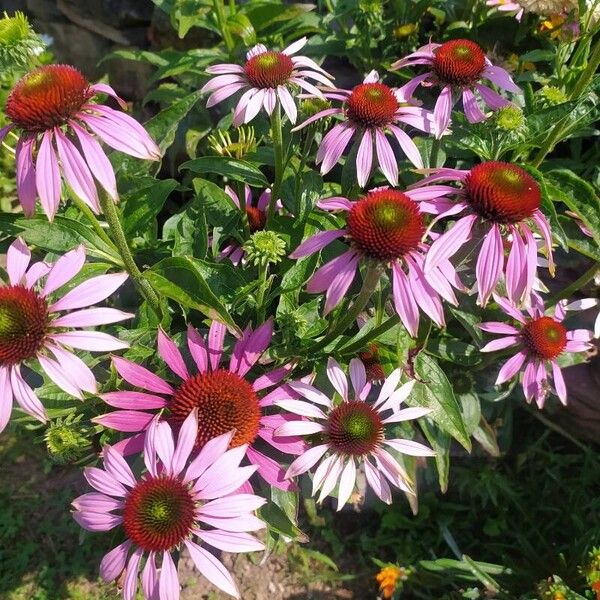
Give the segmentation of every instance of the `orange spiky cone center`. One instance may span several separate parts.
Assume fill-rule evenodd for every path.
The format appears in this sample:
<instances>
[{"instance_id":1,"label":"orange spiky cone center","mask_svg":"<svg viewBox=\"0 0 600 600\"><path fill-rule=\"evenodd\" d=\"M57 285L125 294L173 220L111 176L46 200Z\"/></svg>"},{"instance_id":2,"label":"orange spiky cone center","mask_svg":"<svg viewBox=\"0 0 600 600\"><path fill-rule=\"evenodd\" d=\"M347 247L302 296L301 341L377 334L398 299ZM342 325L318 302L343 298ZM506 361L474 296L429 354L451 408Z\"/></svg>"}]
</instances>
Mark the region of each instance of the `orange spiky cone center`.
<instances>
[{"instance_id":1,"label":"orange spiky cone center","mask_svg":"<svg viewBox=\"0 0 600 600\"><path fill-rule=\"evenodd\" d=\"M245 64L244 69L246 75L253 87L260 88L275 88L288 82L293 70L293 63L291 58L281 52L269 51L251 57Z\"/></svg>"},{"instance_id":2,"label":"orange spiky cone center","mask_svg":"<svg viewBox=\"0 0 600 600\"><path fill-rule=\"evenodd\" d=\"M434 50L433 71L441 83L457 86L469 86L478 81L485 68L485 55L480 46L474 42L464 39L457 39L445 43Z\"/></svg>"},{"instance_id":3,"label":"orange spiky cone center","mask_svg":"<svg viewBox=\"0 0 600 600\"><path fill-rule=\"evenodd\" d=\"M399 102L391 89L386 85L379 83L368 83L358 85L353 89L351 94L346 101L346 116L361 127L372 128L382 127L392 122L399 106Z\"/></svg>"},{"instance_id":4,"label":"orange spiky cone center","mask_svg":"<svg viewBox=\"0 0 600 600\"><path fill-rule=\"evenodd\" d=\"M547 360L552 360L559 356L565 348L567 343L567 332L564 326L552 318L547 316L543 316L529 321L523 328L521 332L522 339L530 352L537 358Z\"/></svg>"}]
</instances>

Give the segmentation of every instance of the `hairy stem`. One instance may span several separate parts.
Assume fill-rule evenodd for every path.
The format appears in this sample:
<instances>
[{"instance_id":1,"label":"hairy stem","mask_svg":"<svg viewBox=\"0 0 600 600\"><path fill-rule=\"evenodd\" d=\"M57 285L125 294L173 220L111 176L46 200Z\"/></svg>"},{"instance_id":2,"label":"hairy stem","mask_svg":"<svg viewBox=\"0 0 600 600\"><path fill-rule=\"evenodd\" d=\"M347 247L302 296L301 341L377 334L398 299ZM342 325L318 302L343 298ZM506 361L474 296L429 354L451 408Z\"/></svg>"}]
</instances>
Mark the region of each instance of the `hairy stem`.
<instances>
[{"instance_id":1,"label":"hairy stem","mask_svg":"<svg viewBox=\"0 0 600 600\"><path fill-rule=\"evenodd\" d=\"M268 229L273 217L275 213L275 207L279 197L281 185L283 178L284 161L283 152L282 125L281 118L281 108L279 99L277 99L275 107L271 116L271 135L273 143L275 165L275 176L270 200L267 213L266 225Z\"/></svg>"},{"instance_id":2,"label":"hairy stem","mask_svg":"<svg viewBox=\"0 0 600 600\"><path fill-rule=\"evenodd\" d=\"M118 250L113 242L108 235L106 231L89 207L77 196L73 192L70 196L72 201L79 210L86 218L96 233L107 245L115 250Z\"/></svg>"},{"instance_id":3,"label":"hairy stem","mask_svg":"<svg viewBox=\"0 0 600 600\"><path fill-rule=\"evenodd\" d=\"M108 196L104 190L100 188L99 193L100 204L109 227L115 245L122 259L126 270L132 278L136 286L149 305L160 319L162 315L159 297L149 283L143 276L135 261L127 242L125 234L121 224L116 206L112 199Z\"/></svg>"},{"instance_id":4,"label":"hairy stem","mask_svg":"<svg viewBox=\"0 0 600 600\"><path fill-rule=\"evenodd\" d=\"M213 6L215 10L217 20L220 31L224 41L229 53L232 54L233 49L235 46L231 33L227 24L227 21L225 16L224 7L222 0L213 0Z\"/></svg>"}]
</instances>

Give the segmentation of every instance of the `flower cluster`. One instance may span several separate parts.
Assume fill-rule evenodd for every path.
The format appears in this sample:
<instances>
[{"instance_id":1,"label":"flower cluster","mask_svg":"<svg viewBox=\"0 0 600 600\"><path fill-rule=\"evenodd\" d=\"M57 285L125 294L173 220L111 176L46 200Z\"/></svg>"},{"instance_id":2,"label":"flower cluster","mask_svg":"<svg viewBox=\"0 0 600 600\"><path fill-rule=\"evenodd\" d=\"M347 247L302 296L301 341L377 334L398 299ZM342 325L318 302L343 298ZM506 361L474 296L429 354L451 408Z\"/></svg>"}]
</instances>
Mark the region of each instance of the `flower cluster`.
<instances>
[{"instance_id":1,"label":"flower cluster","mask_svg":"<svg viewBox=\"0 0 600 600\"><path fill-rule=\"evenodd\" d=\"M539 172L514 162L487 159L472 166L428 168L411 133L416 129L436 149L451 130L454 105L460 101L468 124L487 120L486 108L503 113L506 130L522 128L522 110L499 92L521 93L508 71L492 62L477 43L466 39L432 42L394 62L391 71L417 66L425 71L398 88L383 82L375 70L349 89L337 88L332 76L311 58L296 55L308 41L303 37L279 52L259 44L247 52L244 64L216 64L205 69L213 77L203 85L209 109L241 92L230 116L235 127L254 121L263 110L270 118L273 147L262 163L274 167L273 186L247 156L258 152L253 131L239 135L237 146L226 132L210 140L221 170L240 186L213 190L221 196L197 202L169 222L174 238L201 226L202 255L175 248L163 279L175 287L192 272L196 279L178 295L141 273L119 220L117 177L101 143L140 159L159 160L162 152L139 122L95 100L105 94L127 107L109 85L89 83L74 66L48 65L36 68L16 82L5 104L9 124L0 131L0 141L15 138L16 188L25 216L35 216L37 199L51 222L65 194L73 198L81 216L89 219L110 263L87 264L84 245L34 263L26 240L42 249L57 250L23 234L9 245L6 258L7 282L0 284L0 433L8 425L14 405L44 424L49 418L38 383L40 375L65 394L83 402L96 395L83 422L80 414L54 420L46 430L46 445L57 462L76 460L93 447L89 438L102 431L102 467L86 466L85 479L94 490L73 500L73 519L91 533L113 530L119 544L104 557L99 570L106 582L121 581L124 600L135 599L139 585L146 600L177 600L180 590L176 562L184 550L211 584L239 599L237 584L223 563L204 546L227 552L258 552L266 547L253 533L267 527L260 510L271 498L270 488L297 493L300 478L311 479L311 493L320 503L333 496L338 511L370 494L388 505L398 489L412 499L416 494L416 466L437 453L419 440L418 418L440 424L438 405L423 399L429 382L419 371L419 354L427 355L432 324L445 329L448 309L460 314L461 302L478 307L465 320L477 338L481 331L502 336L480 347L481 353L500 351L514 353L501 367L495 383L500 386L520 376L524 398L542 408L551 391L566 405L567 391L561 369L569 354L590 351L593 332L564 326L567 312L597 307L596 299L543 303L541 269L554 276L553 235ZM136 322L144 332L123 332L121 323L137 315L99 304L117 292L129 276L146 302ZM329 181L304 191L303 176L314 140L319 144L313 161L324 177L344 161L344 185ZM282 324L285 317L316 329L298 348L287 348ZM409 571L386 566L377 577L383 595L390 598ZM216 281L204 282L204 270L228 274L223 289L239 279L237 296L226 308ZM187 330L183 332L165 297L204 314L205 322L186 312ZM381 336L394 326L397 349L392 360L378 344ZM488 0L487 5L522 16L522 3ZM318 108L296 127L299 99ZM414 96L419 89L436 95L430 109ZM405 186L398 148L411 164ZM390 186L369 186L378 169ZM501 321L470 318L492 309ZM305 303L294 302L306 292L325 296ZM206 217L221 202L226 219ZM400 338L410 346L405 364L401 364ZM297 139L305 146L300 157L289 157ZM283 146L282 108L290 141ZM124 342L144 338L141 350ZM249 183L263 190L256 200ZM89 328L115 326L110 333ZM106 226L95 218L104 210ZM79 351L103 353L95 359Z\"/></svg>"}]
</instances>

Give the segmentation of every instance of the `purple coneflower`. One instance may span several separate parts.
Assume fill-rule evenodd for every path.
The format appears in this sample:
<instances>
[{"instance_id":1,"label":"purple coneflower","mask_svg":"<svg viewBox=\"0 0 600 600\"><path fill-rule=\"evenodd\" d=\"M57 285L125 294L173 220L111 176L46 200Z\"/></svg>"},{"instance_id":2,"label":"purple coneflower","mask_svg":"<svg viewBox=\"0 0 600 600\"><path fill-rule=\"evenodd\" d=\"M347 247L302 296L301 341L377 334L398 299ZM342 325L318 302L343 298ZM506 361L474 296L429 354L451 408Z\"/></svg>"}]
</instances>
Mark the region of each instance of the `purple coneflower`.
<instances>
[{"instance_id":1,"label":"purple coneflower","mask_svg":"<svg viewBox=\"0 0 600 600\"><path fill-rule=\"evenodd\" d=\"M337 510L341 509L348 501L355 487L357 468L363 468L369 485L380 499L389 504L392 499L389 484L408 492L412 492L411 483L400 463L385 447L399 453L414 456L431 456L435 454L431 449L415 441L395 438L386 439L386 426L418 418L427 414L431 411L423 407L400 409L401 404L409 396L414 384L413 380L399 387L401 372L398 368L386 378L374 403L365 401L372 386L367 382L365 369L360 359L352 359L349 369L353 392L349 390L347 377L338 363L330 357L327 367L327 377L342 401L336 401L311 385L301 382L289 382L289 386L306 400L284 399L276 401L277 406L309 420L288 422L275 431L275 435L288 436L292 435L319 436L319 441L292 463L287 472L287 477L295 477L309 470L321 460L313 478L313 496L320 490L319 503L338 486Z\"/></svg>"},{"instance_id":2,"label":"purple coneflower","mask_svg":"<svg viewBox=\"0 0 600 600\"><path fill-rule=\"evenodd\" d=\"M382 172L391 185L395 186L398 182L398 168L396 156L385 134L391 134L412 164L419 168L424 166L418 149L410 137L398 125L405 124L426 132L431 130L430 112L418 107L402 104L403 98L398 91L380 82L378 72L372 71L362 83L349 90L338 89L323 94L329 99L340 100L344 103L342 107L323 110L308 119L295 129L299 129L319 119L334 115L342 115L343 121L335 125L324 137L317 151L316 164L321 163L321 173L326 174L335 166L356 133L360 141L356 159L357 181L362 188L366 185L371 175L374 155Z\"/></svg>"},{"instance_id":3,"label":"purple coneflower","mask_svg":"<svg viewBox=\"0 0 600 600\"><path fill-rule=\"evenodd\" d=\"M221 435L207 443L192 461L188 462L197 438L197 417L192 412L181 426L176 446L169 425L155 419L149 429L144 448L144 462L148 473L137 479L124 459L112 446L105 447L103 455L104 469L92 467L85 468L85 477L96 492L86 493L73 501L74 517L81 527L92 532L107 531L119 528L127 539L104 556L100 566L101 577L108 582L118 579L123 572L122 597L126 600L135 600L140 570L143 596L146 600L175 600L179 598L180 584L172 553L186 547L196 567L211 583L231 596L241 597L231 574L216 556L203 546L207 545L219 550L237 553L264 550L264 545L249 533L264 528L265 524L253 512L266 502L256 495L235 493L244 485L255 470L254 466L240 467L246 449L244 445L228 450L234 432Z\"/></svg>"},{"instance_id":4,"label":"purple coneflower","mask_svg":"<svg viewBox=\"0 0 600 600\"><path fill-rule=\"evenodd\" d=\"M566 310L577 310L588 307L576 302L568 306L564 300L556 305L553 316L546 315L541 297L535 293L532 296L532 306L527 309L527 316L517 309L507 300L498 297L494 298L504 312L516 321L515 326L500 322L487 322L479 324L481 329L488 332L504 336L487 344L480 351L489 352L514 347L519 351L503 365L496 381L496 386L513 378L523 367L522 386L527 401L535 400L539 408L543 407L550 389L549 381L550 369L555 392L564 405L567 401L567 391L560 367L557 361L565 352L582 352L592 348L593 332L583 329L567 330L562 323L566 315Z\"/></svg>"},{"instance_id":5,"label":"purple coneflower","mask_svg":"<svg viewBox=\"0 0 600 600\"><path fill-rule=\"evenodd\" d=\"M116 391L103 394L102 399L117 410L95 418L95 422L119 431L137 434L114 446L127 455L141 449L147 428L158 411L164 411L166 420L179 425L195 409L199 423L196 445L198 449L217 436L235 429L231 447L247 445L247 458L258 467L259 474L270 484L286 490L291 484L284 477L285 471L277 462L259 450L257 442L261 440L273 448L292 454L300 454L304 448L302 441L295 438L273 440L273 430L286 421L280 414L266 414L275 399L290 393L284 384L261 398L258 393L277 384L289 373L289 366L281 367L257 377L250 376L249 372L270 344L274 325L270 319L255 330L248 328L234 346L228 367L220 366L226 329L220 322L213 321L209 330L207 343L192 326L188 327L187 338L188 349L196 367L195 372L190 372L177 346L161 329L158 334L158 353L180 381L172 384L140 365L119 357L113 357L113 365L124 380L143 391Z\"/></svg>"},{"instance_id":6,"label":"purple coneflower","mask_svg":"<svg viewBox=\"0 0 600 600\"><path fill-rule=\"evenodd\" d=\"M481 83L481 79L488 79L500 88L513 93L521 93L520 89L514 82L506 70L491 63L477 43L466 39L455 39L442 44L430 43L392 65L393 70L415 65L428 65L431 70L416 77L399 89L399 93L409 101L419 85L429 86L436 85L442 87L434 108L433 115L436 136L441 138L450 123L452 108L458 98L458 94L462 95L464 112L469 122L474 123L485 120L486 116L479 107L474 91L478 93L486 105L494 111L511 103L489 87Z\"/></svg>"},{"instance_id":7,"label":"purple coneflower","mask_svg":"<svg viewBox=\"0 0 600 600\"><path fill-rule=\"evenodd\" d=\"M350 248L317 270L308 283L307 290L312 293L327 292L324 313L329 313L345 295L351 284L361 262L378 263L391 268L394 305L401 320L411 335L416 336L419 323L419 309L423 310L437 325L443 326L445 322L441 297L456 305L457 300L452 288L464 289L449 261L443 260L425 276L423 268L427 246L421 241L425 231L424 218L416 199L427 200L439 198L447 186L435 186L429 189L408 190L404 192L389 188L379 188L372 190L363 198L354 202L342 197L329 198L316 203L320 208L329 211L341 210L347 212L345 228L317 233L302 243L289 257L296 259L315 253L339 238L345 237Z\"/></svg>"},{"instance_id":8,"label":"purple coneflower","mask_svg":"<svg viewBox=\"0 0 600 600\"><path fill-rule=\"evenodd\" d=\"M128 276L124 272L93 277L58 296L56 292L76 276L85 263L85 249L79 247L65 254L53 264L37 262L30 265L31 253L20 237L8 248L7 261L8 285L0 285L0 432L5 428L10 417L14 398L24 411L44 423L47 419L46 412L35 392L26 381L20 369L35 358L50 379L66 393L83 400L83 392L97 393L96 377L80 358L66 348L105 352L126 348L127 344L103 332L82 330L78 328L118 322L135 316L112 308L86 308L105 299L121 286Z\"/></svg>"},{"instance_id":9,"label":"purple coneflower","mask_svg":"<svg viewBox=\"0 0 600 600\"><path fill-rule=\"evenodd\" d=\"M252 120L262 107L271 116L278 100L292 124L297 120L297 108L290 89L296 86L318 97L323 98L322 92L307 80L311 79L327 87L334 87L330 80L331 76L307 56L292 56L307 43L307 38L301 38L291 44L281 52L267 49L263 44L256 45L247 53L245 66L234 64L219 64L208 67L206 71L217 76L204 85L201 92L205 93L212 92L207 102L207 107L211 107L225 100L241 89L245 89L236 106L233 118L234 125L239 126Z\"/></svg>"},{"instance_id":10,"label":"purple coneflower","mask_svg":"<svg viewBox=\"0 0 600 600\"><path fill-rule=\"evenodd\" d=\"M49 219L53 218L61 200L61 176L77 196L97 214L101 212L94 177L114 200L118 199L114 171L96 137L115 149L142 159L159 160L161 156L160 150L141 125L131 117L107 106L90 102L96 94L106 94L115 98L122 107L126 106L110 86L103 84L91 85L76 68L66 65L45 65L31 72L18 81L8 96L5 111L12 123L0 130L0 141L13 129L19 130L20 136L16 148L16 177L18 197L26 215L34 214L36 199L39 195L43 210Z\"/></svg>"},{"instance_id":11,"label":"purple coneflower","mask_svg":"<svg viewBox=\"0 0 600 600\"><path fill-rule=\"evenodd\" d=\"M541 211L541 191L535 179L521 167L511 163L489 161L475 166L468 171L443 168L416 184L413 189L427 189L427 184L444 180L454 180L462 183L462 188L456 190L456 200L452 201L445 197L438 200L429 200L423 210L437 215L437 219L463 213L452 227L433 242L425 260L425 273L435 268L456 254L473 235L483 236L483 242L477 256L476 267L476 277L480 304L485 306L503 274L508 297L515 303L527 302L534 286L538 256L538 246L530 225L535 226L541 235L551 275L554 269L552 258L552 237L549 223ZM505 262L505 244L510 236L508 258Z\"/></svg>"}]
</instances>

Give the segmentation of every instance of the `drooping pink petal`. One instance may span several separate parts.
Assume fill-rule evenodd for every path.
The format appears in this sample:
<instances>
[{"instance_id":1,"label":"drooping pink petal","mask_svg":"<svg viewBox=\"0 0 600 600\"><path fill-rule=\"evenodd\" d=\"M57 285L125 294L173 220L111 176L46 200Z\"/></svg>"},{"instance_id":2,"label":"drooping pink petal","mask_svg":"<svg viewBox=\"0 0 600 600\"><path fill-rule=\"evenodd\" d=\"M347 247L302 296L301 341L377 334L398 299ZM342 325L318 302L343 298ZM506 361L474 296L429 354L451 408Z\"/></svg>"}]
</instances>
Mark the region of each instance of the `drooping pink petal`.
<instances>
[{"instance_id":1,"label":"drooping pink petal","mask_svg":"<svg viewBox=\"0 0 600 600\"><path fill-rule=\"evenodd\" d=\"M335 166L349 143L355 131L355 127L347 122L343 122L333 127L323 139L318 149L315 161L317 164L321 163L321 173L326 174Z\"/></svg>"},{"instance_id":2,"label":"drooping pink petal","mask_svg":"<svg viewBox=\"0 0 600 600\"><path fill-rule=\"evenodd\" d=\"M25 215L30 216L34 215L37 195L36 176L32 152L34 143L34 138L26 139L20 138L15 149L16 171L16 181L17 193Z\"/></svg>"},{"instance_id":3,"label":"drooping pink petal","mask_svg":"<svg viewBox=\"0 0 600 600\"><path fill-rule=\"evenodd\" d=\"M512 244L506 264L506 271L505 275L507 295L510 301L518 305L523 297L526 285L526 249L522 239L517 229L513 227L512 232Z\"/></svg>"},{"instance_id":4,"label":"drooping pink petal","mask_svg":"<svg viewBox=\"0 0 600 600\"><path fill-rule=\"evenodd\" d=\"M196 443L198 428L197 413L197 409L193 409L185 420L179 432L171 464L171 471L173 476L178 476L184 468Z\"/></svg>"},{"instance_id":5,"label":"drooping pink petal","mask_svg":"<svg viewBox=\"0 0 600 600\"><path fill-rule=\"evenodd\" d=\"M176 567L171 556L170 551L164 551L163 555L159 578L159 596L161 600L179 600L180 596L180 586Z\"/></svg>"},{"instance_id":6,"label":"drooping pink petal","mask_svg":"<svg viewBox=\"0 0 600 600\"><path fill-rule=\"evenodd\" d=\"M393 151L384 133L379 128L375 128L375 136L376 150L379 167L388 181L392 186L396 186L398 182L398 165Z\"/></svg>"},{"instance_id":7,"label":"drooping pink petal","mask_svg":"<svg viewBox=\"0 0 600 600\"><path fill-rule=\"evenodd\" d=\"M350 361L349 368L350 378L354 392L354 396L359 398L366 384L366 373L364 363L359 359L354 358Z\"/></svg>"},{"instance_id":8,"label":"drooping pink petal","mask_svg":"<svg viewBox=\"0 0 600 600\"><path fill-rule=\"evenodd\" d=\"M356 466L353 457L350 457L340 476L337 507L337 511L341 510L350 498L356 482Z\"/></svg>"},{"instance_id":9,"label":"drooping pink petal","mask_svg":"<svg viewBox=\"0 0 600 600\"><path fill-rule=\"evenodd\" d=\"M143 367L131 361L117 356L112 356L112 362L120 376L126 381L132 385L151 392L171 395L175 390L166 382L161 378Z\"/></svg>"},{"instance_id":10,"label":"drooping pink petal","mask_svg":"<svg viewBox=\"0 0 600 600\"><path fill-rule=\"evenodd\" d=\"M12 392L15 399L21 408L26 412L43 423L47 422L48 418L44 407L35 393L24 380L21 374L19 365L16 365L9 369L10 377L10 387L12 387Z\"/></svg>"},{"instance_id":11,"label":"drooping pink petal","mask_svg":"<svg viewBox=\"0 0 600 600\"><path fill-rule=\"evenodd\" d=\"M12 388L9 379L10 379L8 367L0 366L0 433L4 430L10 418L12 410L13 398Z\"/></svg>"},{"instance_id":12,"label":"drooping pink petal","mask_svg":"<svg viewBox=\"0 0 600 600\"><path fill-rule=\"evenodd\" d=\"M373 135L371 129L367 128L363 132L356 157L356 162L357 180L360 187L365 187L371 175L373 158Z\"/></svg>"},{"instance_id":13,"label":"drooping pink petal","mask_svg":"<svg viewBox=\"0 0 600 600\"><path fill-rule=\"evenodd\" d=\"M185 482L198 479L216 460L226 452L233 436L234 432L228 432L210 440L204 445L199 453L190 464L187 469L184 479Z\"/></svg>"},{"instance_id":14,"label":"drooping pink petal","mask_svg":"<svg viewBox=\"0 0 600 600\"><path fill-rule=\"evenodd\" d=\"M462 96L464 111L468 121L471 123L478 123L483 121L486 119L486 115L482 112L472 91L468 88L464 88L463 91Z\"/></svg>"},{"instance_id":15,"label":"drooping pink petal","mask_svg":"<svg viewBox=\"0 0 600 600\"><path fill-rule=\"evenodd\" d=\"M484 85L480 84L475 84L475 87L479 92L486 105L490 107L493 110L497 110L511 103L496 92L488 87Z\"/></svg>"},{"instance_id":16,"label":"drooping pink petal","mask_svg":"<svg viewBox=\"0 0 600 600\"><path fill-rule=\"evenodd\" d=\"M209 545L222 551L238 553L264 550L265 546L250 534L242 532L227 532L215 530L209 531L202 530L196 535Z\"/></svg>"},{"instance_id":17,"label":"drooping pink petal","mask_svg":"<svg viewBox=\"0 0 600 600\"><path fill-rule=\"evenodd\" d=\"M111 513L106 513L84 512L75 511L72 514L75 521L84 529L91 532L99 532L108 531L116 527L122 523L122 517Z\"/></svg>"},{"instance_id":18,"label":"drooping pink petal","mask_svg":"<svg viewBox=\"0 0 600 600\"><path fill-rule=\"evenodd\" d=\"M369 460L365 460L363 463L368 484L378 497L387 504L391 504L392 500L392 496L390 488L387 482L381 473L370 464Z\"/></svg>"},{"instance_id":19,"label":"drooping pink petal","mask_svg":"<svg viewBox=\"0 0 600 600\"><path fill-rule=\"evenodd\" d=\"M63 175L65 180L76 195L91 208L94 213L99 214L100 209L97 191L92 175L83 157L71 141L61 132L60 128L55 127L55 139Z\"/></svg>"},{"instance_id":20,"label":"drooping pink petal","mask_svg":"<svg viewBox=\"0 0 600 600\"><path fill-rule=\"evenodd\" d=\"M292 125L294 125L297 119L297 108L293 98L288 90L285 86L278 86L277 90L277 94L281 103L281 105L289 120Z\"/></svg>"},{"instance_id":21,"label":"drooping pink petal","mask_svg":"<svg viewBox=\"0 0 600 600\"><path fill-rule=\"evenodd\" d=\"M194 327L193 327L189 323L187 333L187 342L190 353L200 373L206 373L208 366L208 355L206 345L203 339Z\"/></svg>"},{"instance_id":22,"label":"drooping pink petal","mask_svg":"<svg viewBox=\"0 0 600 600\"><path fill-rule=\"evenodd\" d=\"M407 261L409 265L408 283L417 304L438 326L443 327L445 324L443 306L439 296L428 282L420 265L407 257Z\"/></svg>"},{"instance_id":23,"label":"drooping pink petal","mask_svg":"<svg viewBox=\"0 0 600 600\"><path fill-rule=\"evenodd\" d=\"M404 153L409 160L415 167L420 169L423 168L423 163L421 155L416 145L410 137L400 128L394 125L389 125L388 127L395 137Z\"/></svg>"},{"instance_id":24,"label":"drooping pink petal","mask_svg":"<svg viewBox=\"0 0 600 600\"><path fill-rule=\"evenodd\" d=\"M50 270L46 279L45 285L42 291L42 296L47 296L74 278L80 271L85 263L86 255L85 248L81 245L76 248L62 255L54 264ZM60 310L53 307L51 311Z\"/></svg>"},{"instance_id":25,"label":"drooping pink petal","mask_svg":"<svg viewBox=\"0 0 600 600\"><path fill-rule=\"evenodd\" d=\"M170 475L172 474L172 464L175 448L172 431L169 425L164 421L159 421L154 427L154 437L153 441L155 450L167 473Z\"/></svg>"},{"instance_id":26,"label":"drooping pink petal","mask_svg":"<svg viewBox=\"0 0 600 600\"><path fill-rule=\"evenodd\" d=\"M452 89L450 85L446 85L441 91L435 105L433 115L435 126L435 135L438 139L443 136L450 122L453 104Z\"/></svg>"},{"instance_id":27,"label":"drooping pink petal","mask_svg":"<svg viewBox=\"0 0 600 600\"><path fill-rule=\"evenodd\" d=\"M213 371L217 369L220 362L223 349L223 344L226 331L226 327L221 322L212 320L208 335L208 351L211 369Z\"/></svg>"},{"instance_id":28,"label":"drooping pink petal","mask_svg":"<svg viewBox=\"0 0 600 600\"><path fill-rule=\"evenodd\" d=\"M259 391L277 384L285 377L289 374L293 367L292 363L289 363L274 370L264 374L256 379L252 385L254 391Z\"/></svg>"},{"instance_id":29,"label":"drooping pink petal","mask_svg":"<svg viewBox=\"0 0 600 600\"><path fill-rule=\"evenodd\" d=\"M295 132L320 119L322 119L335 114L339 114L343 113L343 110L339 108L329 108L319 112L312 116L307 119L297 126L292 129L292 132Z\"/></svg>"},{"instance_id":30,"label":"drooping pink petal","mask_svg":"<svg viewBox=\"0 0 600 600\"><path fill-rule=\"evenodd\" d=\"M159 574L156 565L155 554L154 552L150 552L143 569L141 579L144 596L145 600L160 600L158 587L159 583Z\"/></svg>"},{"instance_id":31,"label":"drooping pink petal","mask_svg":"<svg viewBox=\"0 0 600 600\"><path fill-rule=\"evenodd\" d=\"M275 403L276 405L285 410L293 413L297 415L319 419L326 419L326 416L323 411L313 404L299 400L293 400L280 400Z\"/></svg>"},{"instance_id":32,"label":"drooping pink petal","mask_svg":"<svg viewBox=\"0 0 600 600\"><path fill-rule=\"evenodd\" d=\"M291 491L295 489L295 485L285 478L285 470L277 461L256 450L250 446L247 450L247 456L251 463L256 465L258 472L267 483L279 489L286 491Z\"/></svg>"},{"instance_id":33,"label":"drooping pink petal","mask_svg":"<svg viewBox=\"0 0 600 600\"><path fill-rule=\"evenodd\" d=\"M132 544L130 540L127 540L106 554L103 558L100 565L100 575L105 582L109 583L117 579L124 570L129 550Z\"/></svg>"},{"instance_id":34,"label":"drooping pink petal","mask_svg":"<svg viewBox=\"0 0 600 600\"><path fill-rule=\"evenodd\" d=\"M318 502L322 502L333 490L339 482L344 466L344 458L341 456L337 456L330 466L324 477L319 495Z\"/></svg>"},{"instance_id":35,"label":"drooping pink petal","mask_svg":"<svg viewBox=\"0 0 600 600\"><path fill-rule=\"evenodd\" d=\"M184 542L198 570L214 585L223 591L232 596L239 599L240 595L236 585L230 573L218 559L195 543L190 540L185 540Z\"/></svg>"},{"instance_id":36,"label":"drooping pink petal","mask_svg":"<svg viewBox=\"0 0 600 600\"><path fill-rule=\"evenodd\" d=\"M127 110L127 104L116 92L110 85L103 83L97 83L90 86L90 90L96 93L103 94L107 95L115 99L123 110Z\"/></svg>"},{"instance_id":37,"label":"drooping pink petal","mask_svg":"<svg viewBox=\"0 0 600 600\"><path fill-rule=\"evenodd\" d=\"M384 443L399 452L411 456L427 456L429 457L437 455L432 449L425 445L412 440L398 439L385 440Z\"/></svg>"},{"instance_id":38,"label":"drooping pink petal","mask_svg":"<svg viewBox=\"0 0 600 600\"><path fill-rule=\"evenodd\" d=\"M41 354L37 357L41 367L51 380L60 388L64 391L80 400L83 400L83 396L77 385L72 379L72 375L64 371L60 364L47 356Z\"/></svg>"},{"instance_id":39,"label":"drooping pink petal","mask_svg":"<svg viewBox=\"0 0 600 600\"><path fill-rule=\"evenodd\" d=\"M96 139L84 129L74 121L70 121L69 125L75 133L86 161L92 174L95 178L102 186L113 200L116 202L119 198L117 190L116 180L113 168L102 147Z\"/></svg>"},{"instance_id":40,"label":"drooping pink petal","mask_svg":"<svg viewBox=\"0 0 600 600\"><path fill-rule=\"evenodd\" d=\"M14 286L20 285L29 265L31 257L31 252L20 236L11 244L7 251L6 258L6 268L9 278L10 284Z\"/></svg>"},{"instance_id":41,"label":"drooping pink petal","mask_svg":"<svg viewBox=\"0 0 600 600\"><path fill-rule=\"evenodd\" d=\"M490 297L492 292L495 288L501 275L504 262L504 251L502 238L498 224L494 223L489 231L485 236L476 264L476 275L478 286L478 300L481 306L485 307Z\"/></svg>"},{"instance_id":42,"label":"drooping pink petal","mask_svg":"<svg viewBox=\"0 0 600 600\"><path fill-rule=\"evenodd\" d=\"M565 383L560 366L558 365L556 361L551 361L552 367L554 385L556 393L560 400L563 405L567 405L567 391Z\"/></svg>"},{"instance_id":43,"label":"drooping pink petal","mask_svg":"<svg viewBox=\"0 0 600 600\"><path fill-rule=\"evenodd\" d=\"M110 446L105 446L103 454L104 459L103 459L105 470L121 483L131 488L133 488L136 484L136 479L131 469L123 457Z\"/></svg>"},{"instance_id":44,"label":"drooping pink petal","mask_svg":"<svg viewBox=\"0 0 600 600\"><path fill-rule=\"evenodd\" d=\"M522 94L522 90L516 85L508 72L501 67L494 65L488 65L483 72L483 77L485 77L502 89L513 93Z\"/></svg>"},{"instance_id":45,"label":"drooping pink petal","mask_svg":"<svg viewBox=\"0 0 600 600\"><path fill-rule=\"evenodd\" d=\"M52 220L57 211L60 200L61 190L61 183L58 162L53 145L53 130L47 130L42 137L42 141L39 146L35 168L36 186L40 199L44 211L50 220Z\"/></svg>"},{"instance_id":46,"label":"drooping pink petal","mask_svg":"<svg viewBox=\"0 0 600 600\"><path fill-rule=\"evenodd\" d=\"M125 578L123 584L123 588L122 592L123 596L123 600L135 600L138 584L138 575L140 563L143 553L142 549L138 547L131 556L127 564Z\"/></svg>"},{"instance_id":47,"label":"drooping pink petal","mask_svg":"<svg viewBox=\"0 0 600 600\"><path fill-rule=\"evenodd\" d=\"M347 377L339 364L333 357L329 357L326 371L328 379L341 397L345 400L349 400L348 391L349 393Z\"/></svg>"},{"instance_id":48,"label":"drooping pink petal","mask_svg":"<svg viewBox=\"0 0 600 600\"><path fill-rule=\"evenodd\" d=\"M392 262L393 288L393 293L394 307L404 326L412 337L416 337L420 320L418 307L410 287L408 279L401 266L396 262Z\"/></svg>"}]
</instances>

